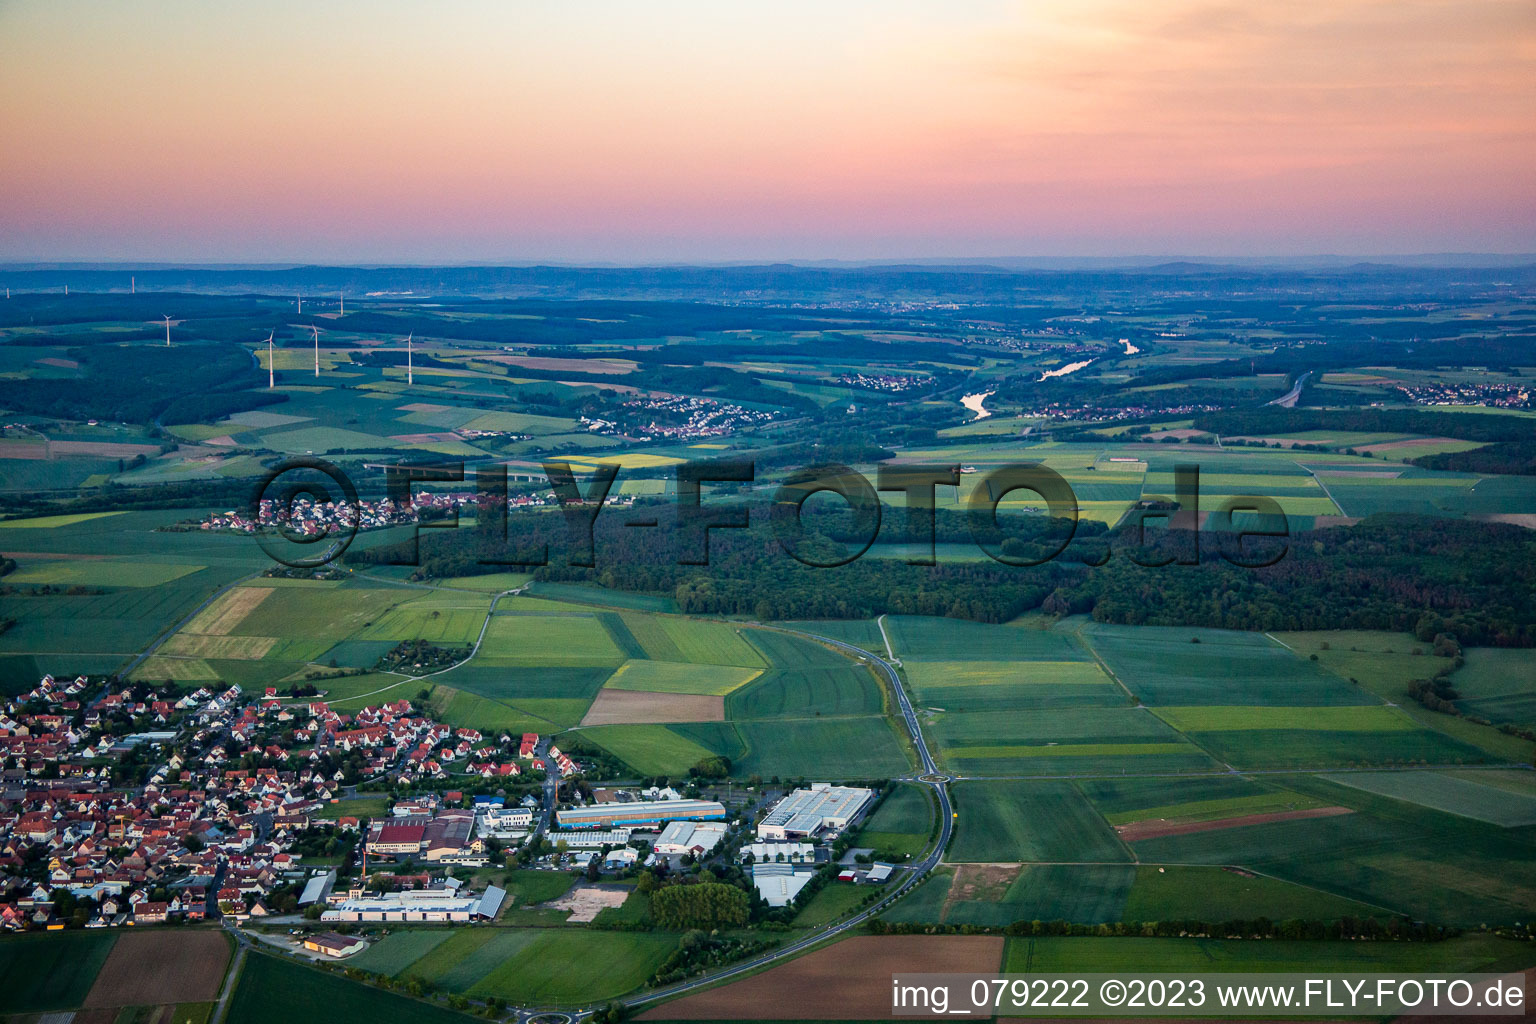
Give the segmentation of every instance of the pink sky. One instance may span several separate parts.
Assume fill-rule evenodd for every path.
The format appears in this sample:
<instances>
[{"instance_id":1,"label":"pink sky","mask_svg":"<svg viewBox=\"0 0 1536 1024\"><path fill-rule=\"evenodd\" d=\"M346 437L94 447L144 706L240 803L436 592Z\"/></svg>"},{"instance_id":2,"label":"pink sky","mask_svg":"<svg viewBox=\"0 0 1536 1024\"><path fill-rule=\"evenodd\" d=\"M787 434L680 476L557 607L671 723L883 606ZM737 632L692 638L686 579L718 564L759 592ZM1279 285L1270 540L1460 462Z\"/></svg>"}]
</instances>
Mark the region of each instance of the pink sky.
<instances>
[{"instance_id":1,"label":"pink sky","mask_svg":"<svg viewBox=\"0 0 1536 1024\"><path fill-rule=\"evenodd\" d=\"M644 0L209 4L0 1L0 259L431 261L550 259L608 261L1038 255L1383 253L1536 250L1536 5L1527 0L1328 0L1321 2L1070 0L1047 2L856 0L685 3Z\"/></svg>"}]
</instances>

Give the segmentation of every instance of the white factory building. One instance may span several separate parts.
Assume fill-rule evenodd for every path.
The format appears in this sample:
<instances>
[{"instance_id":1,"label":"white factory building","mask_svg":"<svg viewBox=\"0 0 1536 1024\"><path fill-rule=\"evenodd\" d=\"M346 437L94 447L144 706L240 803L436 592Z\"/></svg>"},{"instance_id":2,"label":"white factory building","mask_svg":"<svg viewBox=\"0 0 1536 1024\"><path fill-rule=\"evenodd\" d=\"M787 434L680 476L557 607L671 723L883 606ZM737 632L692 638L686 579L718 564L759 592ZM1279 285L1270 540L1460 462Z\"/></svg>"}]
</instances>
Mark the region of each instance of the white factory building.
<instances>
[{"instance_id":1,"label":"white factory building","mask_svg":"<svg viewBox=\"0 0 1536 1024\"><path fill-rule=\"evenodd\" d=\"M798 868L789 864L756 864L752 870L754 885L760 895L770 907L782 907L790 903L815 874L810 868Z\"/></svg>"},{"instance_id":2,"label":"white factory building","mask_svg":"<svg viewBox=\"0 0 1536 1024\"><path fill-rule=\"evenodd\" d=\"M815 855L815 846L809 843L789 842L757 842L743 845L739 855L744 860L749 854L755 863L812 863Z\"/></svg>"},{"instance_id":3,"label":"white factory building","mask_svg":"<svg viewBox=\"0 0 1536 1024\"><path fill-rule=\"evenodd\" d=\"M501 838L520 838L528 833L533 827L533 810L521 807L501 807L494 806L477 809L476 833L480 835Z\"/></svg>"},{"instance_id":4,"label":"white factory building","mask_svg":"<svg viewBox=\"0 0 1536 1024\"><path fill-rule=\"evenodd\" d=\"M585 830L553 831L546 834L551 843L564 842L568 849L599 849L603 846L618 847L627 845L634 830L626 828L605 830Z\"/></svg>"},{"instance_id":5,"label":"white factory building","mask_svg":"<svg viewBox=\"0 0 1536 1024\"><path fill-rule=\"evenodd\" d=\"M654 853L666 855L692 854L698 856L709 853L721 842L727 827L721 824L679 821L672 821L665 827L653 845Z\"/></svg>"},{"instance_id":6,"label":"white factory building","mask_svg":"<svg viewBox=\"0 0 1536 1024\"><path fill-rule=\"evenodd\" d=\"M756 827L758 839L784 840L814 836L825 829L840 829L852 822L874 796L873 790L865 788L833 786L825 783L815 783L810 788L794 790L775 805Z\"/></svg>"},{"instance_id":7,"label":"white factory building","mask_svg":"<svg viewBox=\"0 0 1536 1024\"><path fill-rule=\"evenodd\" d=\"M321 920L328 922L465 922L483 919L493 919L499 911L507 892L496 886L489 886L483 895L459 894L460 883L450 878L447 884L434 888L386 893L354 893L321 914Z\"/></svg>"}]
</instances>

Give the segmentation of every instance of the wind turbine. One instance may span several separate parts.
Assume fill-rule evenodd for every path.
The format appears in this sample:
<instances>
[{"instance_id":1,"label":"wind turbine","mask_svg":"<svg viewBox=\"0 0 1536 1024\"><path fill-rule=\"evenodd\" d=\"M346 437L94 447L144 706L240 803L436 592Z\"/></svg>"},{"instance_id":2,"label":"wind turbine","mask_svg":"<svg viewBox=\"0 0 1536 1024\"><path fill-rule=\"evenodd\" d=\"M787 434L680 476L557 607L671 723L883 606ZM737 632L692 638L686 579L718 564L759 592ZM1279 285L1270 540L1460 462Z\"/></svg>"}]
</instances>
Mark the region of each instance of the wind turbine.
<instances>
[{"instance_id":1,"label":"wind turbine","mask_svg":"<svg viewBox=\"0 0 1536 1024\"><path fill-rule=\"evenodd\" d=\"M312 324L312 330L314 333L314 371L317 378L320 376L320 366L318 352L318 327Z\"/></svg>"},{"instance_id":2,"label":"wind turbine","mask_svg":"<svg viewBox=\"0 0 1536 1024\"><path fill-rule=\"evenodd\" d=\"M408 366L408 385L413 385L413 368L412 349L411 345L413 336L413 331L408 337L407 344Z\"/></svg>"},{"instance_id":3,"label":"wind turbine","mask_svg":"<svg viewBox=\"0 0 1536 1024\"><path fill-rule=\"evenodd\" d=\"M339 301L340 305L339 312L340 316L344 317L345 313L344 300L344 293L339 293Z\"/></svg>"},{"instance_id":4,"label":"wind turbine","mask_svg":"<svg viewBox=\"0 0 1536 1024\"><path fill-rule=\"evenodd\" d=\"M275 364L273 360L273 334L276 332L269 332L268 347L269 381L269 389L275 388Z\"/></svg>"},{"instance_id":5,"label":"wind turbine","mask_svg":"<svg viewBox=\"0 0 1536 1024\"><path fill-rule=\"evenodd\" d=\"M165 322L166 338L166 346L170 348L171 342L170 335L171 317L168 315L162 315Z\"/></svg>"}]
</instances>

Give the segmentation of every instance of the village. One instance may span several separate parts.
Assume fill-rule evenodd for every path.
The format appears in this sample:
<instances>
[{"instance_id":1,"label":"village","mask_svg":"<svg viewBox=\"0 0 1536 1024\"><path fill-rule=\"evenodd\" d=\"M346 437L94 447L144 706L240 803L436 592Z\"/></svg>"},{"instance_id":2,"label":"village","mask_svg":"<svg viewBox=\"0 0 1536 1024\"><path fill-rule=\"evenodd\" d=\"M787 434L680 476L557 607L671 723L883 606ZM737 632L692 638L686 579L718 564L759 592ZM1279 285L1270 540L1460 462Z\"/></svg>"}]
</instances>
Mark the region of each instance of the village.
<instances>
[{"instance_id":1,"label":"village","mask_svg":"<svg viewBox=\"0 0 1536 1024\"><path fill-rule=\"evenodd\" d=\"M245 508L211 513L194 524L196 529L249 535L279 529L306 537L378 529L457 514L467 506L476 506L486 499L480 493L415 491L410 502L397 502L391 499L359 499L355 506L349 501L317 502L303 495L286 504L267 498L260 499L254 520ZM505 501L509 509L531 509L560 506L562 500L552 491L540 493L534 491L507 495ZM634 504L635 496L614 493L604 500L610 506L628 506Z\"/></svg>"},{"instance_id":2,"label":"village","mask_svg":"<svg viewBox=\"0 0 1536 1024\"><path fill-rule=\"evenodd\" d=\"M0 928L16 931L137 926L218 919L270 924L465 923L497 918L508 892L486 880L474 888L465 881L489 866L512 865L583 874L591 884L608 875L685 872L711 862L736 868L768 908L786 907L841 854L836 877L849 882L884 883L894 867L855 860L838 838L876 802L876 790L815 783L782 794L766 792L734 807L665 785L592 788L582 779L583 766L544 736L491 736L433 721L404 699L341 714L323 700L279 696L273 688L250 698L237 687L189 690L45 676L33 690L7 701L0 716ZM622 902L629 890L579 884L565 899L576 923ZM321 956L348 955L363 946L333 934ZM356 795L365 788L396 794L377 804ZM375 813L345 813L350 803Z\"/></svg>"}]
</instances>

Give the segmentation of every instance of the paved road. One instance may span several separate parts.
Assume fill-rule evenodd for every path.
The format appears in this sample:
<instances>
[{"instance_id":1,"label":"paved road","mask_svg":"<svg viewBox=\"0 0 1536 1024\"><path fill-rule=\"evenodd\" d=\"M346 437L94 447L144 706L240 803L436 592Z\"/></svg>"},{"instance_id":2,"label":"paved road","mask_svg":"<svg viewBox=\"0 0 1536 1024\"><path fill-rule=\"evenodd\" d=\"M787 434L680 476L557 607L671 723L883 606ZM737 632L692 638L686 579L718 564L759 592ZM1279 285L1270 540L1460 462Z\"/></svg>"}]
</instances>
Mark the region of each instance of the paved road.
<instances>
[{"instance_id":1,"label":"paved road","mask_svg":"<svg viewBox=\"0 0 1536 1024\"><path fill-rule=\"evenodd\" d=\"M1297 380L1292 390L1285 395L1266 404L1287 408L1294 408L1307 382L1313 372L1309 370L1302 374Z\"/></svg>"}]
</instances>

